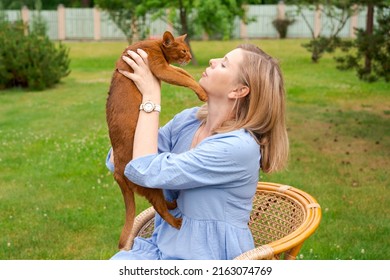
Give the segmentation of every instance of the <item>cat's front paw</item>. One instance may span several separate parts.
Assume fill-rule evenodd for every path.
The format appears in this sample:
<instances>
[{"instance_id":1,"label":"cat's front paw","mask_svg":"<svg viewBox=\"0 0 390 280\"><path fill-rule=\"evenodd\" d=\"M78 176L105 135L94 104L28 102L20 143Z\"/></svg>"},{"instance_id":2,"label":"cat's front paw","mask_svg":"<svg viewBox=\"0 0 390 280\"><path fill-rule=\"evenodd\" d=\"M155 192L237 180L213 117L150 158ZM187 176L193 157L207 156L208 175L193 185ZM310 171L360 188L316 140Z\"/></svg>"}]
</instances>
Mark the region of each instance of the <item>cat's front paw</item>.
<instances>
[{"instance_id":1,"label":"cat's front paw","mask_svg":"<svg viewBox=\"0 0 390 280\"><path fill-rule=\"evenodd\" d=\"M177 203L176 200L172 201L173 202L166 201L167 207L169 210L172 210L176 208L177 207Z\"/></svg>"},{"instance_id":2,"label":"cat's front paw","mask_svg":"<svg viewBox=\"0 0 390 280\"><path fill-rule=\"evenodd\" d=\"M182 218L175 218L174 223L172 226L179 230L181 228L182 222Z\"/></svg>"},{"instance_id":3,"label":"cat's front paw","mask_svg":"<svg viewBox=\"0 0 390 280\"><path fill-rule=\"evenodd\" d=\"M201 101L206 102L208 98L206 93L203 88L199 86L199 88L200 89L196 90L196 93L198 97Z\"/></svg>"}]
</instances>

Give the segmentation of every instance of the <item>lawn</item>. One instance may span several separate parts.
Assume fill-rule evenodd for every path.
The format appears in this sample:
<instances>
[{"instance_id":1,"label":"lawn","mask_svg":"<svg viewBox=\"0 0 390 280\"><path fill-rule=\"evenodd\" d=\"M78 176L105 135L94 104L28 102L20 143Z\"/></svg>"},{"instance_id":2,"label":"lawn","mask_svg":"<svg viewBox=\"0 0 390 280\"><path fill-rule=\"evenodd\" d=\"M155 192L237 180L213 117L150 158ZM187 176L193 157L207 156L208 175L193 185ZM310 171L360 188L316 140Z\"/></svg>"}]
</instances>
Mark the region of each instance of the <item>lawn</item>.
<instances>
[{"instance_id":1,"label":"lawn","mask_svg":"<svg viewBox=\"0 0 390 280\"><path fill-rule=\"evenodd\" d=\"M17 89L0 91L0 259L106 259L115 253L123 221L124 208L120 191L104 163L109 144L105 119L105 101L114 63L125 46L126 42L66 42L71 51L71 74L54 88L44 91L34 92ZM371 84L359 81L353 72L339 72L331 55L325 55L319 64L311 64L309 54L301 46L302 40L284 40L258 40L250 42L260 46L267 52L280 60L287 90L287 119L291 150L288 170L270 175L260 174L260 179L292 185L306 191L315 197L322 207L323 217L317 232L307 240L300 253L300 259L390 259L390 191L390 86L382 81ZM161 119L162 125L184 108L201 104L190 90L164 84ZM240 43L236 41L224 42L193 42L193 48L201 66L185 68L198 79L211 57L220 57ZM150 205L140 198L137 205L138 212Z\"/></svg>"}]
</instances>

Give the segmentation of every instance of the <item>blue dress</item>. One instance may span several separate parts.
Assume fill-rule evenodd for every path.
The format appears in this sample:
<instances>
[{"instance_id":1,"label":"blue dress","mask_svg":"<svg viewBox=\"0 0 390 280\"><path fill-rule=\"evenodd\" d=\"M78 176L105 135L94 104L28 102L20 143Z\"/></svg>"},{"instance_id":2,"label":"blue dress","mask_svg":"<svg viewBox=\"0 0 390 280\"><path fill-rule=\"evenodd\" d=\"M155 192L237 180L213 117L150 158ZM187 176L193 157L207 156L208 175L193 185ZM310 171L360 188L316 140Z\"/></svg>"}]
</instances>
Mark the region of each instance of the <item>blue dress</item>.
<instances>
[{"instance_id":1,"label":"blue dress","mask_svg":"<svg viewBox=\"0 0 390 280\"><path fill-rule=\"evenodd\" d=\"M146 239L137 237L131 250L118 252L112 259L128 260L133 259L147 259L151 260L160 259L169 260L173 259L200 260L216 259L221 260L232 259L246 251L254 248L253 238L247 225L252 207L252 199L255 193L259 175L260 151L259 146L250 133L243 129L211 136L206 138L193 149L191 147L193 137L200 125L200 121L195 116L199 107L185 110L177 115L168 123L159 130L158 153L138 158L129 162L125 170L125 175L136 184L150 188L162 188L167 200L177 199L178 208L170 211L175 217L183 217L182 225L180 230L173 228L156 213L155 230L151 238ZM114 167L109 160L111 151L106 158L106 165L112 172Z\"/></svg>"}]
</instances>

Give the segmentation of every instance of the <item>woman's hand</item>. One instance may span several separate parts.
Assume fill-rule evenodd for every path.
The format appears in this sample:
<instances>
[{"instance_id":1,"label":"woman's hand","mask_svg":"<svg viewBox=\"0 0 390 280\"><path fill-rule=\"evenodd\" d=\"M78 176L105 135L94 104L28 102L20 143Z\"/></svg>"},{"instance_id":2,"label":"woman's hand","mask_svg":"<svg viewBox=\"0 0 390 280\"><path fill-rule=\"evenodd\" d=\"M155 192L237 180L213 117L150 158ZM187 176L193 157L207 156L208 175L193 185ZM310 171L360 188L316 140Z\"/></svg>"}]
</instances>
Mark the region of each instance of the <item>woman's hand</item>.
<instances>
[{"instance_id":1,"label":"woman's hand","mask_svg":"<svg viewBox=\"0 0 390 280\"><path fill-rule=\"evenodd\" d=\"M137 49L137 53L133 51L126 51L131 58L124 56L121 58L133 69L134 73L132 73L118 69L119 72L125 76L133 81L143 96L143 101L150 100L159 104L161 99L161 82L154 76L149 67L148 60L148 56L146 52L141 49Z\"/></svg>"}]
</instances>

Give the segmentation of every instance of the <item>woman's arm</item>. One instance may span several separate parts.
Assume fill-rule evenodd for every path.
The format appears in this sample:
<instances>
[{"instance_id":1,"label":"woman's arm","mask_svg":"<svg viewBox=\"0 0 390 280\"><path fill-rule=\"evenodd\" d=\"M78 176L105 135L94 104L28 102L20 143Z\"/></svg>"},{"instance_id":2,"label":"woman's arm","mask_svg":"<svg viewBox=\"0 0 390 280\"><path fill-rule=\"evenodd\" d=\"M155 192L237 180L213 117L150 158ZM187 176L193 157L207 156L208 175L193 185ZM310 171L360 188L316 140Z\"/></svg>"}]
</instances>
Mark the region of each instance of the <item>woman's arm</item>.
<instances>
[{"instance_id":1,"label":"woman's arm","mask_svg":"<svg viewBox=\"0 0 390 280\"><path fill-rule=\"evenodd\" d=\"M134 74L126 71L119 70L119 72L133 81L141 93L142 95L142 103L149 101L153 102L155 104L160 105L161 99L161 83L153 74L149 69L147 53L139 49L136 53L132 51L127 51L132 60L124 55L123 60L134 70ZM144 156L157 153L158 147L159 112L155 111L148 113L140 109L139 117L135 131L133 151L133 159Z\"/></svg>"},{"instance_id":2,"label":"woman's arm","mask_svg":"<svg viewBox=\"0 0 390 280\"><path fill-rule=\"evenodd\" d=\"M259 147L255 140L249 135L237 135L237 133L216 135L206 139L194 149L178 154L168 152L155 155L151 155L130 161L125 168L125 174L128 179L139 185L151 188L159 188L171 190L179 190L209 186L221 186L225 187L232 186L238 182L249 181L257 181L258 177L260 157Z\"/></svg>"}]
</instances>

